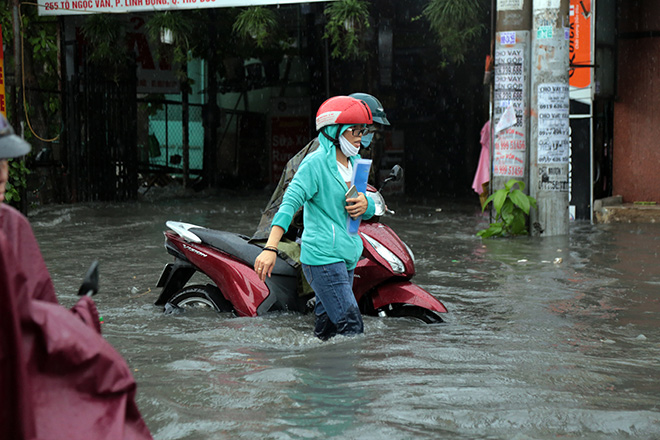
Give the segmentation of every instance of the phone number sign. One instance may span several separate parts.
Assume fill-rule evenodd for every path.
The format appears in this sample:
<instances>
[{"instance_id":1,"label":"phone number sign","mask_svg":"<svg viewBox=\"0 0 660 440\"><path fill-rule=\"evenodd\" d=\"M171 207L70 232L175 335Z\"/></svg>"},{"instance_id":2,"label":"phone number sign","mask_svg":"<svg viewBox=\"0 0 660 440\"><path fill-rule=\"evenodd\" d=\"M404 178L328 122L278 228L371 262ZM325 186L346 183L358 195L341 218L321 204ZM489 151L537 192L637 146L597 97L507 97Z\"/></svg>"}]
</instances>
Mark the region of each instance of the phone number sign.
<instances>
[{"instance_id":1,"label":"phone number sign","mask_svg":"<svg viewBox=\"0 0 660 440\"><path fill-rule=\"evenodd\" d=\"M570 138L569 111L569 89L568 84L558 83L547 83L538 85L538 164L564 164L569 162Z\"/></svg>"}]
</instances>

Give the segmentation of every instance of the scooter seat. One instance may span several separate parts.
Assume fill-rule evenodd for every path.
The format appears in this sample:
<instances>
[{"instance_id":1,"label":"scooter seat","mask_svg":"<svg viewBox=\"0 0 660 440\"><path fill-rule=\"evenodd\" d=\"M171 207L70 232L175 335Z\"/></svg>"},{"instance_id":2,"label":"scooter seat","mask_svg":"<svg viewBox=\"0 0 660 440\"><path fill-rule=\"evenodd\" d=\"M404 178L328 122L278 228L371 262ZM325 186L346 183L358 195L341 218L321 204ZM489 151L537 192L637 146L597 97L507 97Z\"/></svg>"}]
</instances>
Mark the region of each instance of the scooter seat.
<instances>
[{"instance_id":1,"label":"scooter seat","mask_svg":"<svg viewBox=\"0 0 660 440\"><path fill-rule=\"evenodd\" d=\"M254 244L248 243L249 237L234 233L204 228L191 228L190 231L200 238L203 243L228 254L242 261L251 267L253 267L255 259L263 250L263 248ZM280 257L278 255L272 274L277 275L290 276L297 277L297 269L290 265Z\"/></svg>"}]
</instances>

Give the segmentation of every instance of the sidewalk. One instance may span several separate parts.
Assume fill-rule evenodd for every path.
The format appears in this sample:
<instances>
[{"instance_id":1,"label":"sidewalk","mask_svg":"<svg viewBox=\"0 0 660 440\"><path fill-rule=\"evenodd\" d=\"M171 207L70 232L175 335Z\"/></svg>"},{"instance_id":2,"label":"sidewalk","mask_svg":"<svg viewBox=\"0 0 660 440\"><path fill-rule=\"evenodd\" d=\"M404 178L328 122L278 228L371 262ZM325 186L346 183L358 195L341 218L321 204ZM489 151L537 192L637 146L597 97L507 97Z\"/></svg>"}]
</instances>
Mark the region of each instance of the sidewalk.
<instances>
[{"instance_id":1,"label":"sidewalk","mask_svg":"<svg viewBox=\"0 0 660 440\"><path fill-rule=\"evenodd\" d=\"M622 203L622 196L614 196L603 199L594 201L594 222L597 223L660 223L660 205L656 204Z\"/></svg>"}]
</instances>

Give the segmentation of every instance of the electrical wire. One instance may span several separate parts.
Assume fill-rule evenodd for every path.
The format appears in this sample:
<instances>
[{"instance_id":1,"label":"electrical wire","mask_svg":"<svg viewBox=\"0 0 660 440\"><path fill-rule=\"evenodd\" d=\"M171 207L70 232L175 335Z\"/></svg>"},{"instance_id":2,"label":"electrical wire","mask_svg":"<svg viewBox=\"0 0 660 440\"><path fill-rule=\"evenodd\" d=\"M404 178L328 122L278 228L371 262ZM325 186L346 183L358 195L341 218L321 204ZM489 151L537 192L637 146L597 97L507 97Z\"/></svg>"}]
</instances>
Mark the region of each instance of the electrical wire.
<instances>
[{"instance_id":1,"label":"electrical wire","mask_svg":"<svg viewBox=\"0 0 660 440\"><path fill-rule=\"evenodd\" d=\"M32 127L28 113L27 100L26 96L25 73L24 50L24 33L22 27L22 19L21 6L24 5L40 6L36 3L28 2L19 3L18 11L21 27L21 72L22 76L21 80L22 84L23 106L26 121L30 131L36 138L43 142L51 143L59 140L61 133L54 137L55 138L47 139L43 138L36 133Z\"/></svg>"}]
</instances>

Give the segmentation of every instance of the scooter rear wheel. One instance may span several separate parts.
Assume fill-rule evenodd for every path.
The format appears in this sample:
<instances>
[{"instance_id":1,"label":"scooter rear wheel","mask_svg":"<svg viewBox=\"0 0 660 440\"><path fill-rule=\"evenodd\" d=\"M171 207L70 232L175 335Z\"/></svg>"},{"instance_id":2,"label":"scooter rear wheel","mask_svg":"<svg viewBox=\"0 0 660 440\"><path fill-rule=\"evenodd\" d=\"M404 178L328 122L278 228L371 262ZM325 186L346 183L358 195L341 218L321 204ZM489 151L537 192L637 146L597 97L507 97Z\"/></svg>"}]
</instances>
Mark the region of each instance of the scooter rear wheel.
<instances>
[{"instance_id":1,"label":"scooter rear wheel","mask_svg":"<svg viewBox=\"0 0 660 440\"><path fill-rule=\"evenodd\" d=\"M216 286L210 285L192 285L186 287L172 297L169 303L180 308L209 308L219 312L228 312L233 311L233 307L222 295L219 289Z\"/></svg>"},{"instance_id":2,"label":"scooter rear wheel","mask_svg":"<svg viewBox=\"0 0 660 440\"><path fill-rule=\"evenodd\" d=\"M408 304L390 304L390 305L381 309L388 317L405 317L417 319L428 324L441 323L445 321L435 312L422 307Z\"/></svg>"}]
</instances>

